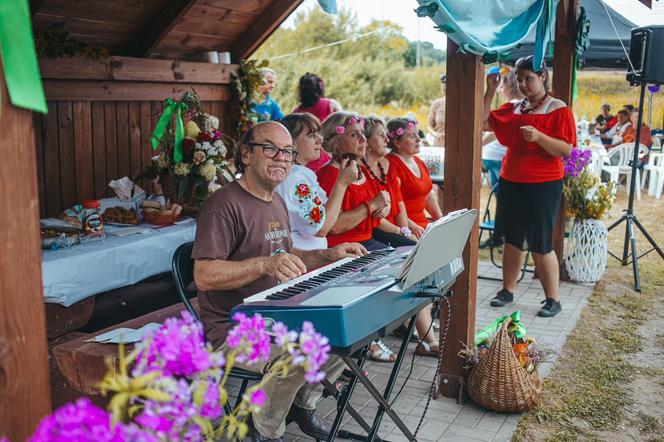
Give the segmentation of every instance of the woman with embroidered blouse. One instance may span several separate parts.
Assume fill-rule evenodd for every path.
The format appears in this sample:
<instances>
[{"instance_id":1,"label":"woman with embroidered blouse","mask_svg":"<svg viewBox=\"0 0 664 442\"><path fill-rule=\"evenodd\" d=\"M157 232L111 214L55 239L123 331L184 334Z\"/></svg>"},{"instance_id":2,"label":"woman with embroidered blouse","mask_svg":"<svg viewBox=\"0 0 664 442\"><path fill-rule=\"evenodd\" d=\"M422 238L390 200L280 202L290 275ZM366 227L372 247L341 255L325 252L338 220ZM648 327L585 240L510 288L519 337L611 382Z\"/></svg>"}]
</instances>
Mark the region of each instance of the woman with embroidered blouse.
<instances>
[{"instance_id":1,"label":"woman with embroidered blouse","mask_svg":"<svg viewBox=\"0 0 664 442\"><path fill-rule=\"evenodd\" d=\"M319 184L316 175L304 165L318 158L321 151L322 138L320 134L321 126L320 121L313 115L309 113L294 113L286 116L279 122L287 128L293 139L293 143L297 151L297 156L290 173L284 181L278 186L277 191L284 200L288 210L291 233L294 247L303 250L328 249L326 236L337 221L346 189L357 177L357 173L353 171L353 167L357 168L356 163L348 165L349 160L345 160L343 164L350 166L343 169L331 189L329 196Z\"/></svg>"},{"instance_id":2,"label":"woman with embroidered blouse","mask_svg":"<svg viewBox=\"0 0 664 442\"><path fill-rule=\"evenodd\" d=\"M364 134L367 139L367 154L362 160L362 167L366 170L368 177L379 188L388 192L391 200L390 212L373 231L373 238L381 242L396 247L415 244L414 237L408 225L408 219L403 196L401 192L401 184L399 179L391 169L389 161L384 157L388 154L387 147L388 139L385 121L376 116L372 115L365 118Z\"/></svg>"},{"instance_id":3,"label":"woman with embroidered blouse","mask_svg":"<svg viewBox=\"0 0 664 442\"><path fill-rule=\"evenodd\" d=\"M496 220L502 227L505 239L503 254L503 287L491 301L491 306L500 307L512 302L525 249L529 249L532 253L545 296L544 304L537 316L550 317L561 311L559 288L559 264L555 253L552 248L553 229L562 196L564 169L562 157L569 154L576 143L576 130L573 113L565 103L549 95L548 88L548 72L545 65L538 67L533 66L533 56L520 58L516 63L515 70L520 91L526 97L519 103L507 103L498 109L490 112L491 103L499 82L498 75L488 75L484 100L485 130L494 131L499 142L507 148L499 179L500 197L498 201Z\"/></svg>"},{"instance_id":4,"label":"woman with embroidered blouse","mask_svg":"<svg viewBox=\"0 0 664 442\"><path fill-rule=\"evenodd\" d=\"M433 186L427 166L416 155L420 150L420 139L417 128L417 122L407 118L393 118L388 121L387 126L389 145L392 151L387 157L394 172L401 182L401 188L408 217L408 226L416 237L420 238L429 222L425 210L434 221L442 217L442 212L433 191Z\"/></svg>"},{"instance_id":5,"label":"woman with embroidered blouse","mask_svg":"<svg viewBox=\"0 0 664 442\"><path fill-rule=\"evenodd\" d=\"M364 119L355 114L344 112L334 112L322 123L323 148L332 155L332 160L317 172L317 177L322 188L327 192L331 192L333 187L342 171L348 168L352 170L356 177L356 181L349 185L345 192L339 217L327 236L329 247L345 242L359 242L369 250L379 250L388 246L372 238L373 229L380 224L380 220L388 215L390 210L390 198L388 192L377 188L371 180L367 179L366 172L360 169L356 162L366 155L366 139L363 133ZM352 161L345 162L346 158Z\"/></svg>"}]
</instances>

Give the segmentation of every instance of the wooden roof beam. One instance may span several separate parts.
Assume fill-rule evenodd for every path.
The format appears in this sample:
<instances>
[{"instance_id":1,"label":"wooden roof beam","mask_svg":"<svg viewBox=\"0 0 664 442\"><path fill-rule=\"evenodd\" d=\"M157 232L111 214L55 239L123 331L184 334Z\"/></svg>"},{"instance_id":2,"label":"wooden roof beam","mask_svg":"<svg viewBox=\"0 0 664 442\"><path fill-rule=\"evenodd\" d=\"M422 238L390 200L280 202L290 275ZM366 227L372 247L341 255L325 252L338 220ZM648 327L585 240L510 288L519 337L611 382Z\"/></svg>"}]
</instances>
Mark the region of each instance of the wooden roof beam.
<instances>
[{"instance_id":1,"label":"wooden roof beam","mask_svg":"<svg viewBox=\"0 0 664 442\"><path fill-rule=\"evenodd\" d=\"M275 0L254 23L251 27L250 30L239 37L232 46L230 50L233 62L237 62L250 56L281 24L304 0Z\"/></svg>"},{"instance_id":2,"label":"wooden roof beam","mask_svg":"<svg viewBox=\"0 0 664 442\"><path fill-rule=\"evenodd\" d=\"M148 57L168 34L178 23L183 16L197 3L197 0L169 0L159 14L152 19L147 27L136 40L137 44L130 51L132 55L140 57Z\"/></svg>"}]
</instances>

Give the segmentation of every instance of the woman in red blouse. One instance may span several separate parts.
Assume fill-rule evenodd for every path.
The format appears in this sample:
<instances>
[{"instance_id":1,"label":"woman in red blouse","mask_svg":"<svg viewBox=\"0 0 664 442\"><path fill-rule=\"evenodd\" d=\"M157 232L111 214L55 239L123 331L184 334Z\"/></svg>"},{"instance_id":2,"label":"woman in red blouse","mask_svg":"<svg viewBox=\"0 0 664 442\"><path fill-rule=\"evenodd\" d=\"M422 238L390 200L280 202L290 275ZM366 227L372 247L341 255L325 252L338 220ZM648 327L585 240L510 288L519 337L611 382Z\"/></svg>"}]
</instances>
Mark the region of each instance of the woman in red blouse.
<instances>
[{"instance_id":1,"label":"woman in red blouse","mask_svg":"<svg viewBox=\"0 0 664 442\"><path fill-rule=\"evenodd\" d=\"M559 270L557 257L552 249L552 232L562 196L564 169L562 157L568 155L577 141L573 114L563 101L550 97L547 85L548 73L544 65L539 71L533 68L533 56L518 59L515 69L520 91L526 98L519 103L508 103L490 113L490 106L499 82L499 75L487 75L487 89L484 97L485 129L494 131L499 142L508 148L504 158L499 182L500 194L496 218L504 230L505 240L503 255L503 287L490 302L492 306L500 307L512 302L522 260L522 250L529 249L532 253L545 294L544 306L538 312L538 316L549 317L556 315L561 309L559 294Z\"/></svg>"},{"instance_id":2,"label":"woman in red blouse","mask_svg":"<svg viewBox=\"0 0 664 442\"><path fill-rule=\"evenodd\" d=\"M358 173L358 179L348 187L345 193L339 217L327 236L329 247L346 242L359 242L369 250L377 250L388 246L371 238L373 229L379 225L381 219L388 215L390 208L390 198L387 192L379 189L367 178L366 174L359 166L357 162L366 155L366 139L363 133L364 120L357 115L346 112L335 112L326 119L322 126L323 148L332 155L332 160L317 172L318 181L322 188L329 194L334 186L341 168L349 167L356 168Z\"/></svg>"},{"instance_id":3,"label":"woman in red blouse","mask_svg":"<svg viewBox=\"0 0 664 442\"><path fill-rule=\"evenodd\" d=\"M368 177L378 189L387 191L390 195L391 202L389 214L381 220L379 225L373 230L373 238L381 242L396 247L408 245L415 245L415 241L411 240L412 233L408 226L408 219L403 197L401 191L399 178L390 168L389 161L384 157L388 153L386 148L388 142L387 131L385 123L381 118L373 115L365 118L364 134L367 139L367 154L362 160L363 167Z\"/></svg>"},{"instance_id":4,"label":"woman in red blouse","mask_svg":"<svg viewBox=\"0 0 664 442\"><path fill-rule=\"evenodd\" d=\"M416 237L420 238L429 222L425 213L425 209L434 220L443 216L435 196L432 191L433 186L428 169L421 159L415 156L420 150L420 139L418 133L416 121L405 118L393 118L388 121L387 126L390 147L392 151L387 157L394 172L401 182L401 191L404 198L404 202L408 217L408 226Z\"/></svg>"}]
</instances>

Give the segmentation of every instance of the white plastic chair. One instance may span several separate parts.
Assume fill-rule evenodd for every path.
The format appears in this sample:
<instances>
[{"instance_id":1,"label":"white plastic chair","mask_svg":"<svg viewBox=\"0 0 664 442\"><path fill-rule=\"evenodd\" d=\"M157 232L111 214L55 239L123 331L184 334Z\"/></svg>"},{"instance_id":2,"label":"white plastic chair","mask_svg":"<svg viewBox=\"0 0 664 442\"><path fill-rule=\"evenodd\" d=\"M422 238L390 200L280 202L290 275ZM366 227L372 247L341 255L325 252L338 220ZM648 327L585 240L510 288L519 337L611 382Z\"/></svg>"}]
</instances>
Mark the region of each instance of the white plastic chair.
<instances>
[{"instance_id":1,"label":"white plastic chair","mask_svg":"<svg viewBox=\"0 0 664 442\"><path fill-rule=\"evenodd\" d=\"M630 142L619 145L610 150L602 166L602 171L609 173L611 182L618 184L620 175L626 175L626 190L629 194L630 189L631 175L632 168L630 164L633 154L634 143ZM645 145L639 143L639 149L638 158L640 159L647 155L649 150ZM638 167L636 171L637 174L636 179L637 187L636 191L637 199L641 199L640 186L641 181Z\"/></svg>"},{"instance_id":2,"label":"white plastic chair","mask_svg":"<svg viewBox=\"0 0 664 442\"><path fill-rule=\"evenodd\" d=\"M649 191L649 195L653 195L656 186L657 178L657 174L659 170L664 162L664 154L656 152L651 151L648 159L648 163L643 166L643 172L641 182L641 187L645 188L646 183L649 179L648 185Z\"/></svg>"},{"instance_id":3,"label":"white plastic chair","mask_svg":"<svg viewBox=\"0 0 664 442\"><path fill-rule=\"evenodd\" d=\"M655 155L659 158L655 163L654 167L650 169L649 194L654 195L656 199L660 199L664 188L664 153L651 154Z\"/></svg>"}]
</instances>

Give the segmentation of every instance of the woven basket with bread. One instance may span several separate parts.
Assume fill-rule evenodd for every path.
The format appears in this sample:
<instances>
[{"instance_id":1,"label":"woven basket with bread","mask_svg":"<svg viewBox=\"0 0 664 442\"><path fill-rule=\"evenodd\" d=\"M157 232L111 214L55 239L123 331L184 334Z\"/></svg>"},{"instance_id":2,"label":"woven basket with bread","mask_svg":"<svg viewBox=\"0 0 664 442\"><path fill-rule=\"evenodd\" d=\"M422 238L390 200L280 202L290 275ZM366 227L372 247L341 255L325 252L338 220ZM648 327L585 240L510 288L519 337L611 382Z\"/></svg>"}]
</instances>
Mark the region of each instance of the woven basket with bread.
<instances>
[{"instance_id":1,"label":"woven basket with bread","mask_svg":"<svg viewBox=\"0 0 664 442\"><path fill-rule=\"evenodd\" d=\"M158 201L145 200L142 205L143 220L148 223L156 225L167 225L174 224L176 220L180 217L183 207L178 204L169 204L162 206Z\"/></svg>"}]
</instances>

